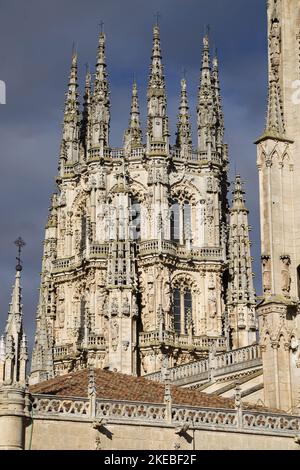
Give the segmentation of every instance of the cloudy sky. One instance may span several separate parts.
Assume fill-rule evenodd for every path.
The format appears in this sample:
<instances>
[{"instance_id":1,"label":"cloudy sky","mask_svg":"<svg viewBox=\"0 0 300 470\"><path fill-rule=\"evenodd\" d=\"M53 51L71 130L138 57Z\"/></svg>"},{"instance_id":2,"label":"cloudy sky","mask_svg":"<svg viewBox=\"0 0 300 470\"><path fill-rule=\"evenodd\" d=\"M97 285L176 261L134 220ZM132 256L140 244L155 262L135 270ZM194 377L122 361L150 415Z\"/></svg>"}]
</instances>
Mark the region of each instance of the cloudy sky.
<instances>
[{"instance_id":1,"label":"cloudy sky","mask_svg":"<svg viewBox=\"0 0 300 470\"><path fill-rule=\"evenodd\" d=\"M80 83L83 84L85 63L95 64L99 25L104 20L107 39L107 58L112 100L111 146L121 146L123 133L128 121L132 77L134 72L139 86L142 116L145 123L146 89L152 43L152 30L155 12L160 11L161 38L168 96L168 110L173 140L175 131L181 73L186 69L191 112L194 123L203 34L208 23L211 29L211 46L218 49L226 124L226 139L230 146L231 182L236 170L241 173L246 185L248 206L251 211L252 239L257 292L260 291L258 196L255 139L263 132L266 107L267 86L266 27L265 0L142 0L1 0L0 35L0 80L5 81L7 88L7 104L0 106L0 221L0 332L4 327L14 274L16 250L13 242L20 234L27 243L24 252L24 269L22 275L25 329L32 344L41 264L42 244L50 196L55 188L54 180L57 170L58 151L60 143L63 107L73 40L77 44L80 72Z\"/></svg>"}]
</instances>

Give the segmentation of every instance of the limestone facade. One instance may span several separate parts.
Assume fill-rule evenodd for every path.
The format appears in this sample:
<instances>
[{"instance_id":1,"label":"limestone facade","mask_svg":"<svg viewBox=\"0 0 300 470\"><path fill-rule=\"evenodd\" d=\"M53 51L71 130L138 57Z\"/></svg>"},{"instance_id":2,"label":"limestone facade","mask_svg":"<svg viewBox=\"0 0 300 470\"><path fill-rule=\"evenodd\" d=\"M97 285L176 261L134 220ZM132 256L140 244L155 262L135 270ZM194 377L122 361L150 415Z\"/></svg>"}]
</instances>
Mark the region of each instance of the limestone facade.
<instances>
[{"instance_id":1,"label":"limestone facade","mask_svg":"<svg viewBox=\"0 0 300 470\"><path fill-rule=\"evenodd\" d=\"M237 203L241 189L235 188L235 209L229 212L227 191L228 149L224 141L224 120L221 101L218 61L216 57L211 62L208 36L204 37L197 112L198 144L196 151L192 145L186 80L182 78L176 141L174 146L170 145L168 125L166 88L163 70L159 28L153 28L153 46L147 97L147 127L144 145L140 122L137 84L133 83L129 126L125 133L123 149L112 149L109 144L110 102L105 53L105 35L100 33L95 80L92 88L91 74L87 71L83 107L79 109L77 75L77 55L73 55L65 108L57 190L53 196L46 230L35 343L31 371L32 382L89 366L104 368L141 376L160 370L163 356L167 355L170 367L206 357L212 347L217 353L232 347L246 346L256 341L255 303L253 285L247 211L242 202Z\"/></svg>"},{"instance_id":2,"label":"limestone facade","mask_svg":"<svg viewBox=\"0 0 300 470\"><path fill-rule=\"evenodd\" d=\"M299 364L299 342L300 338L299 321L300 252L299 248L300 220L299 216L300 204L298 185L300 174L299 152L300 148L300 109L296 94L300 76L299 58L300 6L298 0L269 0L268 5L269 85L269 94L267 120L265 132L258 142L258 164L260 192L261 240L262 245L263 299L258 309L261 347L263 354L265 395L267 404L288 410L295 406L299 399Z\"/></svg>"}]
</instances>

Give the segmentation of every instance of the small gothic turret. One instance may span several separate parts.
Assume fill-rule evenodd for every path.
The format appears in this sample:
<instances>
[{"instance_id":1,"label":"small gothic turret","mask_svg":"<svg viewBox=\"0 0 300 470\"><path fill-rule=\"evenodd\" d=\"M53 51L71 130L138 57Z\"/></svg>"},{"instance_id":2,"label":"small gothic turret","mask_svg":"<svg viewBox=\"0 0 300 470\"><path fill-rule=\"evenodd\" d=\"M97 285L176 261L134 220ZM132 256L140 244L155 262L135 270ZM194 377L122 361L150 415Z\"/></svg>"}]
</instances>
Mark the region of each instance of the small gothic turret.
<instances>
[{"instance_id":1,"label":"small gothic turret","mask_svg":"<svg viewBox=\"0 0 300 470\"><path fill-rule=\"evenodd\" d=\"M187 94L187 87L185 77L181 81L181 96L179 110L177 129L176 140L176 146L181 149L183 154L186 154L192 147L191 130L191 126L190 122L188 101Z\"/></svg>"},{"instance_id":2,"label":"small gothic turret","mask_svg":"<svg viewBox=\"0 0 300 470\"><path fill-rule=\"evenodd\" d=\"M129 127L125 133L124 140L124 145L126 149L129 147L136 147L142 145L142 133L140 125L140 116L137 85L134 80L132 91L131 109L130 114L130 118Z\"/></svg>"},{"instance_id":3,"label":"small gothic turret","mask_svg":"<svg viewBox=\"0 0 300 470\"><path fill-rule=\"evenodd\" d=\"M276 135L283 136L285 133L285 129L283 117L281 100L280 95L280 89L278 81L274 72L271 70L270 74L269 85L268 107L266 127L266 133L270 133Z\"/></svg>"},{"instance_id":4,"label":"small gothic turret","mask_svg":"<svg viewBox=\"0 0 300 470\"><path fill-rule=\"evenodd\" d=\"M245 193L242 188L241 178L237 174L233 194L233 202L230 211L229 252L229 275L228 306L229 322L231 330L231 337L234 348L243 347L256 341L256 330L257 328L255 316L255 293L253 285L253 281L252 260L250 250L251 244L249 236L248 211L245 205L244 195Z\"/></svg>"},{"instance_id":5,"label":"small gothic turret","mask_svg":"<svg viewBox=\"0 0 300 470\"><path fill-rule=\"evenodd\" d=\"M216 121L216 146L222 146L224 137L224 116L222 107L221 92L220 87L219 72L218 59L216 55L214 56L213 63L212 74L215 109Z\"/></svg>"},{"instance_id":6,"label":"small gothic turret","mask_svg":"<svg viewBox=\"0 0 300 470\"><path fill-rule=\"evenodd\" d=\"M201 151L208 151L210 146L212 150L214 143L214 128L216 119L215 115L214 100L214 93L212 84L211 67L210 61L209 38L207 34L203 40L203 49L201 73L200 85L199 90L197 111L198 117L198 149Z\"/></svg>"},{"instance_id":7,"label":"small gothic turret","mask_svg":"<svg viewBox=\"0 0 300 470\"><path fill-rule=\"evenodd\" d=\"M78 87L77 76L77 55L74 51L72 57L71 69L69 79L68 92L67 90L66 96L64 116L63 127L63 135L61 147L61 153L60 158L71 164L77 162L79 159L79 129L80 117L78 97L79 96L77 91Z\"/></svg>"},{"instance_id":8,"label":"small gothic turret","mask_svg":"<svg viewBox=\"0 0 300 470\"><path fill-rule=\"evenodd\" d=\"M165 81L163 73L162 57L161 52L159 28L158 26L154 26L153 31L153 41L152 60L149 79L147 96L148 102L148 118L147 141L148 152L152 152L157 153L158 147L154 144L165 144L162 149L163 153L168 151L169 136L168 119L166 113L167 99L165 89ZM155 146L151 148L151 143Z\"/></svg>"},{"instance_id":9,"label":"small gothic turret","mask_svg":"<svg viewBox=\"0 0 300 470\"><path fill-rule=\"evenodd\" d=\"M281 28L279 10L279 5L275 2L270 18L269 27L269 86L268 105L266 129L266 133L283 137L285 133L285 127L282 98L282 83L280 79L281 51L281 44L282 40L281 33Z\"/></svg>"},{"instance_id":10,"label":"small gothic turret","mask_svg":"<svg viewBox=\"0 0 300 470\"><path fill-rule=\"evenodd\" d=\"M25 384L26 376L26 367L28 359L28 353L26 341L26 338L23 332L23 324L22 303L20 277L22 268L19 254L16 270L15 281L13 287L12 294L5 331L5 335L1 337L0 344L0 383L13 384ZM21 247L24 243L20 238L16 243L22 243Z\"/></svg>"},{"instance_id":11,"label":"small gothic turret","mask_svg":"<svg viewBox=\"0 0 300 470\"><path fill-rule=\"evenodd\" d=\"M48 332L48 328L45 309L42 305L41 299L39 305L37 319L37 323L35 339L32 357L31 369L30 382L32 384L40 382L46 380L50 379L53 375L53 363L52 346L49 337Z\"/></svg>"},{"instance_id":12,"label":"small gothic turret","mask_svg":"<svg viewBox=\"0 0 300 470\"><path fill-rule=\"evenodd\" d=\"M89 126L91 110L91 74L88 68L86 72L85 83L85 90L83 103L83 107L81 127L81 134L80 138L81 142L81 150L85 159L89 151L90 145L90 130Z\"/></svg>"},{"instance_id":13,"label":"small gothic turret","mask_svg":"<svg viewBox=\"0 0 300 470\"><path fill-rule=\"evenodd\" d=\"M91 148L95 149L99 149L99 155L103 156L104 149L109 146L110 111L109 85L108 82L106 68L105 45L106 38L104 33L101 31L99 38L97 61L93 94L91 102L91 120L90 124L91 130Z\"/></svg>"}]
</instances>

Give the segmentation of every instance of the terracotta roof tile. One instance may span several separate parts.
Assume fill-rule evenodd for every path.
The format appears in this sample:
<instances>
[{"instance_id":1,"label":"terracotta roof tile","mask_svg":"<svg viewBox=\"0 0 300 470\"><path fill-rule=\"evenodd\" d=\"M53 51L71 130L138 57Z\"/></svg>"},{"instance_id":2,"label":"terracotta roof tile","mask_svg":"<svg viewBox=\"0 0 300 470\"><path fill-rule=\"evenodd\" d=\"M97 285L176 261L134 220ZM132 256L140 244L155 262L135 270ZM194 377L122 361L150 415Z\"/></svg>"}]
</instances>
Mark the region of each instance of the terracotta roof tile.
<instances>
[{"instance_id":1,"label":"terracotta roof tile","mask_svg":"<svg viewBox=\"0 0 300 470\"><path fill-rule=\"evenodd\" d=\"M152 381L143 377L136 377L100 369L96 369L95 373L96 393L98 398L114 400L124 400L140 402L157 403L162 403L164 398L164 385L160 383ZM89 370L85 369L80 371L74 372L31 386L30 389L31 393L54 395L64 397L87 397L88 391ZM216 408L234 408L234 400L225 398L212 394L207 394L203 392L171 386L172 400L174 404L181 405ZM247 409L253 409L264 410L264 408L243 403L243 407Z\"/></svg>"}]
</instances>

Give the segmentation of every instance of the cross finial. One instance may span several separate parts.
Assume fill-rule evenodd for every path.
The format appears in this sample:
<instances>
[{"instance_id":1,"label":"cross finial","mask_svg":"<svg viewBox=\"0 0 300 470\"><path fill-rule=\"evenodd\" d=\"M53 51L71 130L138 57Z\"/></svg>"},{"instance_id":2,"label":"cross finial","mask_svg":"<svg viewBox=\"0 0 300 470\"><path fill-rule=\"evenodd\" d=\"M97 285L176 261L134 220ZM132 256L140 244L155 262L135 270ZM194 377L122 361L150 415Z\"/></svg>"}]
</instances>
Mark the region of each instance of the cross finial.
<instances>
[{"instance_id":1,"label":"cross finial","mask_svg":"<svg viewBox=\"0 0 300 470\"><path fill-rule=\"evenodd\" d=\"M102 20L99 24L101 34L103 34L103 31L104 23Z\"/></svg>"},{"instance_id":2,"label":"cross finial","mask_svg":"<svg viewBox=\"0 0 300 470\"><path fill-rule=\"evenodd\" d=\"M161 18L161 14L158 12L154 15L155 17L156 21L156 25L158 28L159 24L159 19Z\"/></svg>"},{"instance_id":3,"label":"cross finial","mask_svg":"<svg viewBox=\"0 0 300 470\"><path fill-rule=\"evenodd\" d=\"M185 67L183 67L182 72L183 78L186 79L186 75L187 71Z\"/></svg>"},{"instance_id":4,"label":"cross finial","mask_svg":"<svg viewBox=\"0 0 300 470\"><path fill-rule=\"evenodd\" d=\"M206 30L206 36L209 37L210 35L210 26L208 23L205 28Z\"/></svg>"},{"instance_id":5,"label":"cross finial","mask_svg":"<svg viewBox=\"0 0 300 470\"><path fill-rule=\"evenodd\" d=\"M14 242L18 249L18 256L16 257L17 261L16 271L20 271L22 270L21 253L22 249L26 244L20 236L15 242Z\"/></svg>"}]
</instances>

